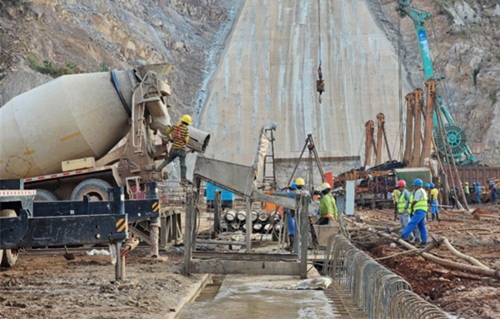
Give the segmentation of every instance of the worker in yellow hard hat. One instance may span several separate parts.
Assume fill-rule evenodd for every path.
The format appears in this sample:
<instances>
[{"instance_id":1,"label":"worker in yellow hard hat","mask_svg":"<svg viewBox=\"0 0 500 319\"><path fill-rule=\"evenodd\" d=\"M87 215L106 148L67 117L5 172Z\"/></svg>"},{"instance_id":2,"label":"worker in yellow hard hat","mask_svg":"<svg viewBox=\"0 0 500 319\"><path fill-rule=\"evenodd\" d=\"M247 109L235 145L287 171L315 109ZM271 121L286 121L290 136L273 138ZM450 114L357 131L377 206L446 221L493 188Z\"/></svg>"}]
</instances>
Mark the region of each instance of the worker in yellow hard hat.
<instances>
[{"instance_id":1,"label":"worker in yellow hard hat","mask_svg":"<svg viewBox=\"0 0 500 319\"><path fill-rule=\"evenodd\" d=\"M338 217L338 210L336 205L336 201L331 193L331 185L325 181L320 187L319 190L321 192L322 196L320 203L320 218L317 223L319 225L328 225L332 221L336 221Z\"/></svg>"},{"instance_id":2,"label":"worker in yellow hard hat","mask_svg":"<svg viewBox=\"0 0 500 319\"><path fill-rule=\"evenodd\" d=\"M158 173L162 171L164 167L174 160L175 158L179 158L180 163L181 175L181 184L184 185L189 183L186 178L186 170L187 170L185 161L187 145L189 140L189 130L188 126L192 123L192 117L186 114L182 116L180 121L174 126L168 127L165 133L172 142L172 146L170 150L168 158L157 168Z\"/></svg>"}]
</instances>

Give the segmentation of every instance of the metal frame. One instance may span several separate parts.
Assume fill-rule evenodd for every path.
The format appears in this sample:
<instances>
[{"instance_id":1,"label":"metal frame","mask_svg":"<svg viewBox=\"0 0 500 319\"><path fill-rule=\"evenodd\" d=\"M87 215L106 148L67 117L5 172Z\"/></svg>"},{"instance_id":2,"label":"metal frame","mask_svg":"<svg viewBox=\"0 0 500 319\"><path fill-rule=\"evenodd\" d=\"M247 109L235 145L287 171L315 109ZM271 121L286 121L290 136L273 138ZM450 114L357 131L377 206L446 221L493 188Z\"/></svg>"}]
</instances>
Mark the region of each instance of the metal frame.
<instances>
[{"instance_id":1,"label":"metal frame","mask_svg":"<svg viewBox=\"0 0 500 319\"><path fill-rule=\"evenodd\" d=\"M307 277L307 245L309 226L308 214L310 195L300 195L296 200L266 195L255 190L249 194L248 184L244 181L240 181L241 190L231 184L232 188L219 181L210 181L222 187L231 189L245 197L247 211L251 211L252 202L257 198L265 197L266 201L278 203L282 206L295 209L297 213L298 230L296 238L300 246L299 254L272 254L252 253L252 246L251 237L253 230L250 218L247 218L247 229L245 242L223 242L215 240L196 240L196 217L198 213L198 203L202 176L205 179L215 171L226 169L226 175L231 177L231 168L240 169L240 174L246 175L240 168L228 163L202 158L203 164L195 169L194 182L186 191L186 216L184 242L184 274L189 275L196 273L232 274L279 275L290 275L299 276L303 279ZM195 251L196 243L202 243L206 245L234 244L245 245L246 253L219 253ZM215 196L215 207L220 207L220 196Z\"/></svg>"}]
</instances>

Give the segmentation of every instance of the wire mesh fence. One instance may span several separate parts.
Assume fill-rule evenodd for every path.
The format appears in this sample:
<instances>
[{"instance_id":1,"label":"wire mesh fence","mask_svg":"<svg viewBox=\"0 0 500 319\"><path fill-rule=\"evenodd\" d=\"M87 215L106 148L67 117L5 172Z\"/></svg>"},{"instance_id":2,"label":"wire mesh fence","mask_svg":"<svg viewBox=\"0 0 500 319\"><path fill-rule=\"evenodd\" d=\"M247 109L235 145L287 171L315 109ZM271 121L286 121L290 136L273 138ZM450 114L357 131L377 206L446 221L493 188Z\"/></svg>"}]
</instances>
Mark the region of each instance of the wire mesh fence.
<instances>
[{"instance_id":1,"label":"wire mesh fence","mask_svg":"<svg viewBox=\"0 0 500 319\"><path fill-rule=\"evenodd\" d=\"M378 263L365 253L357 248L346 238L341 234L330 237L326 250L323 274L331 277L335 283L345 286L353 298L356 305L366 313L370 319L446 319L450 318L442 310L426 301L413 292L411 285L401 277L395 274Z\"/></svg>"}]
</instances>

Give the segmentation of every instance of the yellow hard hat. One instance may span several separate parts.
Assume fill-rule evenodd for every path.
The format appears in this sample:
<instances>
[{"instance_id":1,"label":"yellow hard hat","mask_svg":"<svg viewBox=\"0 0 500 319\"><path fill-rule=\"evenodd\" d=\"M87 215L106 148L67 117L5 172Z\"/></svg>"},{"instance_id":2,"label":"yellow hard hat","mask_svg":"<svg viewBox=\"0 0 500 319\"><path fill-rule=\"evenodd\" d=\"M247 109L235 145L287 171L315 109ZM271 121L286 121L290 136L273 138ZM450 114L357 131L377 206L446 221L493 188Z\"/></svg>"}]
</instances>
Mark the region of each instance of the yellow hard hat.
<instances>
[{"instance_id":1,"label":"yellow hard hat","mask_svg":"<svg viewBox=\"0 0 500 319\"><path fill-rule=\"evenodd\" d=\"M187 115L183 115L181 119L181 121L189 125L192 123L192 119L191 116L186 114Z\"/></svg>"},{"instance_id":2,"label":"yellow hard hat","mask_svg":"<svg viewBox=\"0 0 500 319\"><path fill-rule=\"evenodd\" d=\"M300 177L295 180L295 184L298 186L304 186L305 184L305 182L303 178Z\"/></svg>"}]
</instances>

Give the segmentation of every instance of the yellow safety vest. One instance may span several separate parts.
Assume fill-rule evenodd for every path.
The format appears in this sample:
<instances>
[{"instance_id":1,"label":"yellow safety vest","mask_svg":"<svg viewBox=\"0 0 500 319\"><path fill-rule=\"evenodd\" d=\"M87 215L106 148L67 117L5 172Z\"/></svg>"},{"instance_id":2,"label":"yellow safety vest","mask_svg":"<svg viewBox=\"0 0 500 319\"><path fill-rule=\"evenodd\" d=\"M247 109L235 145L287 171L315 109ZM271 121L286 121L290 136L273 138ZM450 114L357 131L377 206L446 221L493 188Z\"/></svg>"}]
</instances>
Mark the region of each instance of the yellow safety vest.
<instances>
[{"instance_id":1,"label":"yellow safety vest","mask_svg":"<svg viewBox=\"0 0 500 319\"><path fill-rule=\"evenodd\" d=\"M426 212L428 211L427 194L424 189L418 189L421 190L423 192L423 196L420 199L415 205L413 209L414 212L418 210L422 210ZM413 203L413 200L412 201Z\"/></svg>"},{"instance_id":2,"label":"yellow safety vest","mask_svg":"<svg viewBox=\"0 0 500 319\"><path fill-rule=\"evenodd\" d=\"M398 197L397 207L398 213L401 214L405 212L405 209L407 205L407 202L405 196L405 192L407 191L403 191L402 193L401 191L399 198Z\"/></svg>"}]
</instances>

